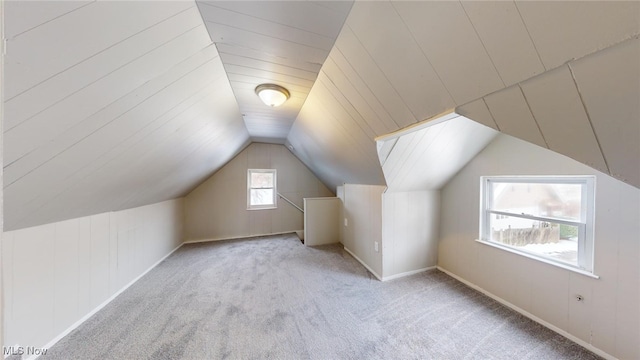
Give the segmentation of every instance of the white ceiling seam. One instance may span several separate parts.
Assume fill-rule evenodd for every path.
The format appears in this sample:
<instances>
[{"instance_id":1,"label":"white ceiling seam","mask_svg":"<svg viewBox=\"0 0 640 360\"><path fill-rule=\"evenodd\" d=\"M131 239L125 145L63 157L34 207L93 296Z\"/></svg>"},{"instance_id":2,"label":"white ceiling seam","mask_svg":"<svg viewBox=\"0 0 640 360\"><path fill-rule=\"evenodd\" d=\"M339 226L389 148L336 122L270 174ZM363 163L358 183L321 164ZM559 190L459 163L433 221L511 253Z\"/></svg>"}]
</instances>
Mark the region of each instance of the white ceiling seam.
<instances>
[{"instance_id":1,"label":"white ceiling seam","mask_svg":"<svg viewBox=\"0 0 640 360\"><path fill-rule=\"evenodd\" d=\"M44 103L42 97L49 95L43 91L37 91L41 93L33 94L38 90L42 89L44 82L52 80L55 76L39 84L38 88L32 89L34 91L28 91L22 94L29 95L20 97L20 94L11 99L7 99L6 102L9 112L7 113L10 119L15 119L17 123L5 128L5 131L11 130L22 122L27 121L43 112L48 110L55 105L84 90L102 80L114 74L125 67L138 61L142 61L145 56L153 55L154 51L158 50L174 41L184 41L182 37L196 31L203 25L196 25L162 43L146 52L108 72L100 74L89 82L86 82L86 77L81 77L86 83L68 92L63 91L58 94L54 94L57 98ZM34 103L34 97L39 100L36 104L45 106L41 108L32 110L32 113L24 114L24 120L10 113L15 107L21 110L25 108L25 104ZM61 85L52 85L59 89ZM74 69L70 67L67 71ZM22 100L17 104L18 100ZM74 78L78 78L76 75Z\"/></svg>"},{"instance_id":2,"label":"white ceiling seam","mask_svg":"<svg viewBox=\"0 0 640 360\"><path fill-rule=\"evenodd\" d=\"M374 106L362 93L365 89L353 84L346 74L334 60L332 56L333 51L325 62L322 72L333 85L337 89L345 89L344 91L352 94L351 99L344 98L358 114L361 117L373 138L393 130L398 126L390 116L384 122L376 111L372 111L375 104L382 106L376 99Z\"/></svg>"},{"instance_id":3,"label":"white ceiling seam","mask_svg":"<svg viewBox=\"0 0 640 360\"><path fill-rule=\"evenodd\" d=\"M42 173L50 172L50 169L67 167L71 171L59 171L50 175L45 181L49 187L31 192L27 194L21 191L17 193L22 195L20 199L25 206L30 204L34 205L48 201L47 198L37 197L40 194L49 196L56 193L56 189L62 189L57 191L58 193L67 189L73 189L73 184L72 177L77 176L81 170L88 166L96 164L99 159L114 146L119 146L110 142L104 142L98 147L96 142L87 140L77 144L82 148L82 154L75 152L67 152L60 156L55 158L39 168L37 172L33 172L19 182L7 187L8 190L13 190L14 186L20 184L20 188L33 184L42 183L45 179L40 178ZM14 200L11 191L7 196L7 202ZM106 134L100 133L96 135L103 139ZM166 111L157 115L162 116ZM113 136L118 133L112 131ZM118 169L122 172L126 169Z\"/></svg>"},{"instance_id":4,"label":"white ceiling seam","mask_svg":"<svg viewBox=\"0 0 640 360\"><path fill-rule=\"evenodd\" d=\"M640 120L640 80L640 41L637 37L627 41L571 63L571 67L575 76L575 82L580 92L587 113L589 114L592 126L610 170L610 175L640 189Z\"/></svg>"},{"instance_id":5,"label":"white ceiling seam","mask_svg":"<svg viewBox=\"0 0 640 360\"><path fill-rule=\"evenodd\" d=\"M80 145L81 143L85 143L85 147L92 147L93 145L89 143L90 137L94 137L101 134L97 134L100 130L104 129L115 121L122 118L125 115L137 108L147 100L151 99L161 91L167 88L169 86L165 86L159 91L149 96L141 102L136 104L134 108L129 109L125 112L112 119L110 119L107 123L102 125L97 129L93 130L81 139L73 143L71 147L68 147L58 154L54 156L52 156L51 160L54 160L58 155L69 151L70 148L74 146ZM45 164L49 164L48 160L38 166L27 173L23 177L32 173L33 171L38 169ZM157 115L156 119L176 107L174 106L160 114ZM15 182L5 185L9 190ZM208 63L205 63L197 67L200 68ZM81 169L75 168L76 173ZM126 141L126 139L122 139L119 141ZM88 159L86 163L90 163ZM177 80L184 79L184 77ZM188 72L192 74L192 71ZM117 145L115 144L109 144L112 145Z\"/></svg>"},{"instance_id":6,"label":"white ceiling seam","mask_svg":"<svg viewBox=\"0 0 640 360\"><path fill-rule=\"evenodd\" d=\"M434 69L430 66L420 46L413 40L410 30L404 26L403 19L393 10L388 2L356 2L345 25L364 49L368 57L372 59L378 71L386 80L393 90L412 114L410 123L414 123L421 119L427 118L433 113L439 113L455 105L454 100L448 96ZM402 66L398 66L398 54L402 54Z\"/></svg>"},{"instance_id":7,"label":"white ceiling seam","mask_svg":"<svg viewBox=\"0 0 640 360\"><path fill-rule=\"evenodd\" d=\"M595 140L600 151L606 168L606 173L611 174L611 170L607 161L607 158L603 150L599 139L595 129L590 115L584 99L576 80L575 74L573 69L571 63L567 63L567 67L571 75L574 85L579 97L581 103L585 112L585 114L588 120L594 135Z\"/></svg>"},{"instance_id":8,"label":"white ceiling seam","mask_svg":"<svg viewBox=\"0 0 640 360\"><path fill-rule=\"evenodd\" d=\"M6 65L7 98L9 98L39 82L105 50L151 26L161 22L172 15L194 6L186 2L166 2L159 6L151 3L139 2L126 2L115 5L99 1L58 18L22 35L14 41L9 41ZM108 26L111 18L118 18L120 26ZM47 59L46 63L39 64L41 56ZM75 31L79 25L84 27L83 31ZM62 31L65 36L59 36Z\"/></svg>"},{"instance_id":9,"label":"white ceiling seam","mask_svg":"<svg viewBox=\"0 0 640 360\"><path fill-rule=\"evenodd\" d=\"M38 79L36 86L11 100L16 110L8 113L7 122L23 123L7 132L5 144L15 160L6 167L5 178L11 180L5 184L5 228L13 229L147 204L182 196L222 166L250 141L218 54L211 42L195 4L158 2L138 3L114 2L91 3L71 12L65 2L45 4L46 14L25 10L31 7L25 3L12 3L9 9L22 14L22 30L32 28L15 39L9 51L8 60L26 59L29 66L40 66L28 78L15 71L4 81L10 87ZM51 37L60 39L47 57L31 57L29 47L15 45L19 42L36 44ZM76 36L96 37L87 47L83 46L85 39L73 40ZM102 23L119 24L108 29Z\"/></svg>"},{"instance_id":10,"label":"white ceiling seam","mask_svg":"<svg viewBox=\"0 0 640 360\"><path fill-rule=\"evenodd\" d=\"M188 76L195 71L209 63L216 60L217 56L210 59L194 68L190 69L186 72L154 92L145 96L131 107L120 113L116 116L108 119L104 122L96 126L92 129L77 134L83 138L67 139L64 141L65 147L53 153L50 149L43 148L42 155L34 159L39 160L39 165L32 165L29 171L16 178L13 177L13 171L16 165L16 161L23 160L25 156L28 156L33 153L33 150L5 166L5 187L9 187L14 182L33 171L43 164L52 159L62 152L67 151L72 147L83 141L108 125L126 115L174 84ZM86 120L91 118L102 111L106 108L129 96L132 93L127 93L90 116L82 120L77 125L83 126ZM11 139L12 132L7 132L5 135L6 140ZM52 138L46 145L52 145L56 138ZM60 135L65 136L70 136L65 132L61 132ZM220 77L211 81L212 82L218 81ZM38 156L37 153L34 157Z\"/></svg>"},{"instance_id":11,"label":"white ceiling seam","mask_svg":"<svg viewBox=\"0 0 640 360\"><path fill-rule=\"evenodd\" d=\"M5 37L9 39L17 37L22 34L32 30L39 26L55 20L81 8L92 4L96 0L88 1L69 1L62 4L58 4L52 1L37 2L33 1L16 7L16 2L10 1L5 1L5 12L15 15L4 17L5 29ZM31 16L21 16L28 13ZM40 11L33 11L35 7Z\"/></svg>"},{"instance_id":12,"label":"white ceiling seam","mask_svg":"<svg viewBox=\"0 0 640 360\"><path fill-rule=\"evenodd\" d=\"M640 63L640 40L636 37L595 53L585 56L522 82L516 85L522 90L522 97L529 107L528 111L522 110L519 116L510 116L510 118L529 118L535 121L549 149L574 159L602 172L636 187L640 187L640 164L636 161L640 154L640 125L633 119L640 118L640 105L637 100L640 96L640 70L637 64ZM494 100L510 89L506 89L483 97L490 111L503 132L534 143L526 132L515 128L501 115L502 126L494 112L504 112L508 106L513 106L513 101L499 103ZM474 118L474 111L466 106L462 106L467 117ZM589 97L583 94L585 90L580 87L580 82L588 84ZM576 71L576 67L583 68L583 64L589 64L590 71ZM603 84L607 84L607 91L603 91L604 87L595 82L596 77ZM615 168L610 163L611 158L619 162ZM603 135L607 139L608 149L601 139ZM592 66L596 60L600 67ZM544 147L541 142L536 143Z\"/></svg>"},{"instance_id":13,"label":"white ceiling seam","mask_svg":"<svg viewBox=\"0 0 640 360\"><path fill-rule=\"evenodd\" d=\"M517 86L527 107L536 126L544 143L546 148L549 148L549 144L547 140L543 131L542 130L534 112L532 111L531 106L524 91L523 91L521 82Z\"/></svg>"},{"instance_id":14,"label":"white ceiling seam","mask_svg":"<svg viewBox=\"0 0 640 360\"><path fill-rule=\"evenodd\" d=\"M451 2L405 2L395 5L402 20L408 25L408 29L413 35L416 44L428 57L435 73L442 80L442 84L449 92L454 103L445 108L438 108L436 114L447 109L478 98L478 94L494 91L505 86L493 62L462 4L458 1ZM433 114L421 114L420 119L426 119ZM466 58L474 60L467 62L453 60ZM455 44L455 46L443 46L443 44ZM440 32L439 29L448 29ZM439 32L438 36L432 35Z\"/></svg>"},{"instance_id":15,"label":"white ceiling seam","mask_svg":"<svg viewBox=\"0 0 640 360\"><path fill-rule=\"evenodd\" d=\"M120 101L145 83L140 81L123 88L118 83L118 90L122 89L123 93L113 90L110 95L103 92L103 86L97 84L93 89L86 88L84 92L78 93L76 97L69 97L67 102L61 102L49 112L43 112L39 117L30 119L16 127L5 131L5 140L15 152L7 152L6 156L8 165L37 149L37 146L70 129L74 126L94 116L104 109ZM129 75L125 73L118 78L105 80L112 84L116 81L120 83ZM27 141L17 142L14 146L11 142L15 139L24 139L23 134L31 134ZM99 94L105 95L91 105L83 99L97 98ZM161 77L162 73L154 72L152 77ZM80 111L80 106L76 106L79 102L83 103L84 111ZM67 115L70 109L74 109L73 114ZM53 124L51 120L61 118ZM165 70L164 63L162 68L157 70ZM203 49L198 45L199 51ZM148 80L148 77L141 80ZM189 55L190 51L184 55ZM182 59L181 55L178 60ZM46 132L42 131L47 128Z\"/></svg>"},{"instance_id":16,"label":"white ceiling seam","mask_svg":"<svg viewBox=\"0 0 640 360\"><path fill-rule=\"evenodd\" d=\"M567 65L545 73L521 83L520 87L532 113L550 150L566 155L591 167L608 174L609 172L590 120L576 87L575 81Z\"/></svg>"}]
</instances>

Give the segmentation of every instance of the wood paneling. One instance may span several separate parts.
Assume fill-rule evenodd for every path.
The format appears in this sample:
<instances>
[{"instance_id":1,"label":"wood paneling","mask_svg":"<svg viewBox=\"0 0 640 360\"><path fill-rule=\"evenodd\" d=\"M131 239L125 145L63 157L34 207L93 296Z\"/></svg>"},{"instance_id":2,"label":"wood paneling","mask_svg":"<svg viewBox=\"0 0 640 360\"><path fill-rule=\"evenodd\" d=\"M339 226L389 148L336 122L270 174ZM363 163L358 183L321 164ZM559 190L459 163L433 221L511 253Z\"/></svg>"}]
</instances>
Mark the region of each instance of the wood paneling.
<instances>
[{"instance_id":1,"label":"wood paneling","mask_svg":"<svg viewBox=\"0 0 640 360\"><path fill-rule=\"evenodd\" d=\"M383 279L422 270L437 265L438 226L440 215L439 191L413 191L411 192L385 192L382 196L382 242L381 247L383 263L382 270Z\"/></svg>"},{"instance_id":2,"label":"wood paneling","mask_svg":"<svg viewBox=\"0 0 640 360\"><path fill-rule=\"evenodd\" d=\"M327 7L320 2L284 2L278 1L269 3L218 1L199 1L198 5L212 41L219 47L224 65L241 111L253 140L275 143L283 143L309 92L323 63L330 51L351 7L351 3L347 2L341 6ZM255 87L263 83L276 83L288 89L292 96L283 106L276 108L269 107L260 102L254 91Z\"/></svg>"},{"instance_id":3,"label":"wood paneling","mask_svg":"<svg viewBox=\"0 0 640 360\"><path fill-rule=\"evenodd\" d=\"M565 80L561 88L555 88L543 78L526 81L568 62L572 66L617 43L633 40L640 30L638 4L619 2L596 3L550 2L389 2L356 2L321 72L336 86L330 90L337 101L328 101L322 96L323 108L319 110L314 99L307 100L287 138L287 143L294 144L303 161L334 187L342 182L376 183L362 174L375 172L346 165L348 161L334 154L351 152L352 147L341 144L342 128L322 129L328 112L338 121L357 124L364 134L394 131L457 106L460 113L480 123L543 147L547 147L601 170L608 169L594 144L593 131L580 112L589 115L587 98L579 92L588 110L582 110L576 100L576 90ZM611 83L628 81L621 89L593 89L593 99L607 99L606 90L610 94L626 92L620 99L640 96L631 84L638 77L628 76L624 81L613 75ZM640 132L635 129L636 122L621 120L626 124L612 129L623 129L625 140L616 143L629 154L636 154L634 147L640 141L625 139ZM633 74L637 68L628 67L639 62L630 51L619 57L620 73ZM605 73L594 68L584 72L578 82L607 83L602 79ZM613 176L626 181L640 173L635 166L618 166L617 172L611 171ZM529 105L521 88L537 83L539 97L533 96ZM607 112L615 113L633 111L631 101L625 105L627 110L617 111L613 101L606 101ZM575 127L570 141L563 141L561 134ZM354 156L367 157L374 149L368 148ZM573 114L558 121L559 110ZM338 106L349 109L346 114L331 110ZM623 151L613 150L625 165ZM323 133L322 139L309 142ZM312 97L322 93L311 91ZM537 107L533 114L529 106Z\"/></svg>"},{"instance_id":4,"label":"wood paneling","mask_svg":"<svg viewBox=\"0 0 640 360\"><path fill-rule=\"evenodd\" d=\"M12 92L4 99L7 110L5 120L6 155L4 165L6 177L5 188L8 213L4 223L9 230L156 202L183 195L233 157L248 141L249 137L222 64L195 4L186 2L145 3L109 2L80 3L73 6L65 2L48 3L37 11L28 3L15 2L7 9L11 18L22 14L22 21L14 21L6 58L9 65L4 87Z\"/></svg>"},{"instance_id":5,"label":"wood paneling","mask_svg":"<svg viewBox=\"0 0 640 360\"><path fill-rule=\"evenodd\" d=\"M578 89L607 163L611 175L636 187L640 187L640 128L640 68L640 40L634 39L594 55L573 62L569 65L573 71Z\"/></svg>"},{"instance_id":6,"label":"wood paneling","mask_svg":"<svg viewBox=\"0 0 640 360\"><path fill-rule=\"evenodd\" d=\"M540 57L547 70L557 67L570 60L577 59L630 38L640 33L640 3L636 2L615 1L579 2L560 1L556 2L537 2L517 1L516 5Z\"/></svg>"},{"instance_id":7,"label":"wood paneling","mask_svg":"<svg viewBox=\"0 0 640 360\"><path fill-rule=\"evenodd\" d=\"M568 67L562 67L548 72L523 83L521 87L531 111L548 145L549 149L568 156L607 174L608 170L575 84Z\"/></svg>"},{"instance_id":8,"label":"wood paneling","mask_svg":"<svg viewBox=\"0 0 640 360\"><path fill-rule=\"evenodd\" d=\"M141 32L194 5L187 2L166 2L161 5L147 2L121 2L116 4L109 2L93 2L92 4L82 7L32 28L9 40L6 62L5 97L9 99L37 85L43 81L100 53L128 38ZM112 26L114 19L117 19L118 26ZM10 13L7 17L13 17Z\"/></svg>"},{"instance_id":9,"label":"wood paneling","mask_svg":"<svg viewBox=\"0 0 640 360\"><path fill-rule=\"evenodd\" d=\"M545 71L545 69L514 2L508 1L486 1L480 2L466 1L461 3L485 49L505 85L510 86L518 82L539 74Z\"/></svg>"},{"instance_id":10,"label":"wood paneling","mask_svg":"<svg viewBox=\"0 0 640 360\"><path fill-rule=\"evenodd\" d=\"M451 119L440 122L434 118L434 126L427 123L421 128L399 135L393 148L384 162L383 170L388 188L387 192L400 192L434 190L438 190L486 146L497 135L497 131L460 116L456 116ZM385 139L378 142L385 142L390 139Z\"/></svg>"},{"instance_id":11,"label":"wood paneling","mask_svg":"<svg viewBox=\"0 0 640 360\"><path fill-rule=\"evenodd\" d=\"M475 121L479 123L492 128L496 130L500 130L498 127L485 102L484 99L479 99L461 106L460 106L455 109L455 112L467 118Z\"/></svg>"},{"instance_id":12,"label":"wood paneling","mask_svg":"<svg viewBox=\"0 0 640 360\"><path fill-rule=\"evenodd\" d=\"M422 120L455 106L438 75L420 48L403 20L394 9L393 5L388 2L356 2L350 14L346 24L362 44L377 66L400 96L417 120Z\"/></svg>"},{"instance_id":13,"label":"wood paneling","mask_svg":"<svg viewBox=\"0 0 640 360\"><path fill-rule=\"evenodd\" d=\"M505 89L484 98L489 110L501 132L517 137L542 147L548 147L532 114L520 87L516 85Z\"/></svg>"},{"instance_id":14,"label":"wood paneling","mask_svg":"<svg viewBox=\"0 0 640 360\"><path fill-rule=\"evenodd\" d=\"M344 216L347 222L347 225L341 222L343 229L342 233L343 237L342 242L345 248L355 255L363 264L373 271L375 276L380 279L382 278L382 197L385 186L349 184L344 184L343 202ZM378 242L378 251L375 250L375 243Z\"/></svg>"},{"instance_id":15,"label":"wood paneling","mask_svg":"<svg viewBox=\"0 0 640 360\"><path fill-rule=\"evenodd\" d=\"M179 199L125 211L100 214L3 233L3 260L3 282L7 293L5 311L9 316L5 318L5 344L42 347L47 345L96 308L182 243L183 200ZM137 249L138 244L144 244L143 252Z\"/></svg>"},{"instance_id":16,"label":"wood paneling","mask_svg":"<svg viewBox=\"0 0 640 360\"><path fill-rule=\"evenodd\" d=\"M339 198L331 197L325 198L304 198L304 240L306 246L315 246L336 243L340 242L339 235L339 228L342 226L340 216L342 203Z\"/></svg>"},{"instance_id":17,"label":"wood paneling","mask_svg":"<svg viewBox=\"0 0 640 360\"><path fill-rule=\"evenodd\" d=\"M277 209L247 210L247 169L277 169L277 191L293 202L299 207L303 206L303 198L310 197L333 196L331 191L324 186L311 172L308 168L292 155L290 151L282 145L258 143L253 143L217 172L192 191L186 198L186 240L218 240L231 238L297 231L303 229L303 217L301 212L293 207L282 199L277 199Z\"/></svg>"},{"instance_id":18,"label":"wood paneling","mask_svg":"<svg viewBox=\"0 0 640 360\"><path fill-rule=\"evenodd\" d=\"M392 3L431 65L456 104L462 104L504 87L504 84L460 2L441 2L420 1ZM425 78L429 83L429 88L438 90L436 95L444 96L445 92L433 83L435 79ZM422 120L445 109L434 108L430 113L422 114ZM431 98L432 94L428 92L423 92L425 102ZM452 107L449 102L442 102L446 109Z\"/></svg>"},{"instance_id":19,"label":"wood paneling","mask_svg":"<svg viewBox=\"0 0 640 360\"><path fill-rule=\"evenodd\" d=\"M440 224L439 265L501 298L565 331L615 358L637 358L640 354L640 349L633 340L640 330L638 311L640 280L637 258L639 252L637 237L640 225L637 220L639 215L640 190L569 158L506 135L500 135L442 189L442 215ZM601 278L596 279L475 242L479 232L478 210L480 199L478 177L485 175L596 175L596 180L594 273ZM580 303L574 298L579 294L585 298Z\"/></svg>"}]
</instances>

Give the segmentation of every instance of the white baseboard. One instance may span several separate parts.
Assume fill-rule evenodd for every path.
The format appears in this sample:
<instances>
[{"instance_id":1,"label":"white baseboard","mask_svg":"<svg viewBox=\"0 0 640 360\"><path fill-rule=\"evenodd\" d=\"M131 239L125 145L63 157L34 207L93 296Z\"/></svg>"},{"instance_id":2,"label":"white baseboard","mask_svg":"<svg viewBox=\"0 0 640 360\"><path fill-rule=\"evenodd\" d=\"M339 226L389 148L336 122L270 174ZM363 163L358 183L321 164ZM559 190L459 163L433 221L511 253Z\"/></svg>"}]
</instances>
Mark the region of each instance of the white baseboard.
<instances>
[{"instance_id":1,"label":"white baseboard","mask_svg":"<svg viewBox=\"0 0 640 360\"><path fill-rule=\"evenodd\" d=\"M103 308L150 271L171 255L181 247L185 244L182 243L147 269L142 273L119 290L106 300L76 322L44 346L42 347L45 349L49 349L59 341ZM25 359L28 360L33 360L39 357L41 355L33 355Z\"/></svg>"},{"instance_id":2,"label":"white baseboard","mask_svg":"<svg viewBox=\"0 0 640 360\"><path fill-rule=\"evenodd\" d=\"M436 269L436 266L430 266L432 267L427 267L419 269L401 273L389 276L384 277L383 276L382 281L388 281L404 277L431 270Z\"/></svg>"},{"instance_id":3,"label":"white baseboard","mask_svg":"<svg viewBox=\"0 0 640 360\"><path fill-rule=\"evenodd\" d=\"M255 238L259 237L272 236L290 234L295 234L299 231L304 231L302 230L294 230L290 231L282 232L263 234L256 234L237 236L231 237L213 238L193 240L185 241L184 244L202 243L220 241Z\"/></svg>"},{"instance_id":4,"label":"white baseboard","mask_svg":"<svg viewBox=\"0 0 640 360\"><path fill-rule=\"evenodd\" d=\"M615 357L588 343L544 320L495 295L476 285L462 278L439 266L436 268L441 271L466 285L476 290L493 299L517 312L534 321L565 337L587 349L604 358L610 360L618 360Z\"/></svg>"},{"instance_id":5,"label":"white baseboard","mask_svg":"<svg viewBox=\"0 0 640 360\"><path fill-rule=\"evenodd\" d=\"M380 275L379 275L372 269L363 261L351 251L346 247L344 247L344 250L348 253L364 266L367 270L373 274L378 280L383 281Z\"/></svg>"}]
</instances>

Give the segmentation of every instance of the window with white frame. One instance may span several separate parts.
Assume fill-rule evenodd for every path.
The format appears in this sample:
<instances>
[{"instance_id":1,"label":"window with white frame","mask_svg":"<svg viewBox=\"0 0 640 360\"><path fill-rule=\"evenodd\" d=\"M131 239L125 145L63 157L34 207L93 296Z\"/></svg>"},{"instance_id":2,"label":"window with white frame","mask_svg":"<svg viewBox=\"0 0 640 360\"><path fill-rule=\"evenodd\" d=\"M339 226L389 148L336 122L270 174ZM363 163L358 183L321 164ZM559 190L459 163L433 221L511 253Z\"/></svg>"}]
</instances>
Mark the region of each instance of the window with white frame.
<instances>
[{"instance_id":1,"label":"window with white frame","mask_svg":"<svg viewBox=\"0 0 640 360\"><path fill-rule=\"evenodd\" d=\"M517 252L527 256L575 268L593 273L594 176L544 177L482 177L482 187L480 237L481 241Z\"/></svg>"},{"instance_id":2,"label":"window with white frame","mask_svg":"<svg viewBox=\"0 0 640 360\"><path fill-rule=\"evenodd\" d=\"M277 182L275 169L249 169L247 179L247 207L249 210L266 209L272 209L277 207L277 201L276 203L277 193L276 184Z\"/></svg>"}]
</instances>

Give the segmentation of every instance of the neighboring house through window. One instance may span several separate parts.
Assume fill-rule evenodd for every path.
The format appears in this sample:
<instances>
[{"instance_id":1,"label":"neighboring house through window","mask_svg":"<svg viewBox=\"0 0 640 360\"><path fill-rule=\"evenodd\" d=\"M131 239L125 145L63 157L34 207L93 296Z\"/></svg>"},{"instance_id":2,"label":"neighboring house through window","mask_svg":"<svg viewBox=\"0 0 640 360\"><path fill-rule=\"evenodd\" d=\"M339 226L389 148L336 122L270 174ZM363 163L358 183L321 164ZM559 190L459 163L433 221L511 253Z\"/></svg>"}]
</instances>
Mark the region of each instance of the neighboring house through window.
<instances>
[{"instance_id":1,"label":"neighboring house through window","mask_svg":"<svg viewBox=\"0 0 640 360\"><path fill-rule=\"evenodd\" d=\"M480 241L538 259L567 266L592 273L593 267L594 177L590 176L560 177L546 176L544 177L482 177L482 187Z\"/></svg>"},{"instance_id":2,"label":"neighboring house through window","mask_svg":"<svg viewBox=\"0 0 640 360\"><path fill-rule=\"evenodd\" d=\"M277 208L277 201L276 203L277 193L276 184L277 182L275 169L248 169L247 186L247 207L249 210L268 209L272 209Z\"/></svg>"}]
</instances>

